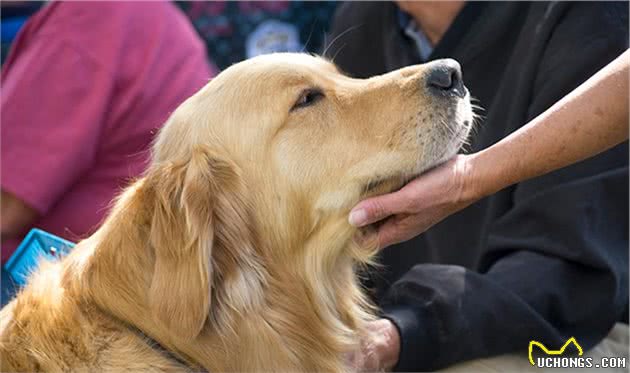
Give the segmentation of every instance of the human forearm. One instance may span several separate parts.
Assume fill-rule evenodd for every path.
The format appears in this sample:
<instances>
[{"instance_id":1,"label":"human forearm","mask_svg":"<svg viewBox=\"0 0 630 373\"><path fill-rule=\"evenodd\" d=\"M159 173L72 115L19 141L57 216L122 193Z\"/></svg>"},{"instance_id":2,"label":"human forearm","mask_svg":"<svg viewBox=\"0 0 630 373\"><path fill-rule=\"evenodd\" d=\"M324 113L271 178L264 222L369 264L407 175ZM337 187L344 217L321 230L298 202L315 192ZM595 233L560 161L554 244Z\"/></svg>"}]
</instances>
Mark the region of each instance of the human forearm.
<instances>
[{"instance_id":1,"label":"human forearm","mask_svg":"<svg viewBox=\"0 0 630 373\"><path fill-rule=\"evenodd\" d=\"M555 331L528 305L509 291L484 275L453 265L424 264L416 266L392 286L386 297L382 300L385 316L395 321L401 332L400 360L396 366L396 371L431 371L441 369L456 363L477 358L508 353L524 348L531 333L553 345L561 341L559 333Z\"/></svg>"},{"instance_id":2,"label":"human forearm","mask_svg":"<svg viewBox=\"0 0 630 373\"><path fill-rule=\"evenodd\" d=\"M428 371L440 369L464 361L522 351L531 339L535 339L551 346L561 346L566 340L565 335L574 335L586 349L599 342L615 321L615 315L624 310L611 298L611 291L615 285L605 273L596 274L592 272L586 275L578 265L568 264L560 259L548 260L541 256L532 263L543 264L541 268L532 270L513 263L497 270L504 273L480 274L456 266L424 265L415 268L391 289L388 301L396 303L399 315L405 315L401 311L405 309L412 320L403 320L402 325L409 324L416 325L415 331L401 330L400 363L396 367L396 371ZM557 286L542 285L543 280L555 278ZM530 275L541 280L534 283L529 282Z\"/></svg>"},{"instance_id":3,"label":"human forearm","mask_svg":"<svg viewBox=\"0 0 630 373\"><path fill-rule=\"evenodd\" d=\"M598 154L628 139L628 66L630 62L630 52L627 51L546 111L518 130L489 148L474 154L458 156L441 166L412 181L399 191L365 200L354 208L349 219L353 225L362 226L393 216L378 228L379 245L383 247L414 237L451 214L484 197L515 183L538 176Z\"/></svg>"},{"instance_id":4,"label":"human forearm","mask_svg":"<svg viewBox=\"0 0 630 373\"><path fill-rule=\"evenodd\" d=\"M365 332L361 337L361 342L359 348L348 357L348 361L354 370L367 372L390 371L396 364L399 358L400 346L400 338L398 330L394 323L388 319L379 319L368 323Z\"/></svg>"},{"instance_id":5,"label":"human forearm","mask_svg":"<svg viewBox=\"0 0 630 373\"><path fill-rule=\"evenodd\" d=\"M34 221L37 216L37 212L22 201L10 193L3 191L2 190L0 203L1 207L0 226L2 240L19 235Z\"/></svg>"},{"instance_id":6,"label":"human forearm","mask_svg":"<svg viewBox=\"0 0 630 373\"><path fill-rule=\"evenodd\" d=\"M470 246L451 247L445 246L438 248L462 253L477 251L477 263L472 271L453 265L422 264L415 267L394 284L379 304L387 311L393 306L413 311L413 316L399 316L397 324L408 325L401 328L401 361L407 364L396 367L405 371L437 369L454 362L522 350L532 338L549 345L560 345L566 341L566 335L575 335L584 346L592 346L600 340L623 312L627 299L628 286L627 215L628 193L627 148L622 146L587 161L582 169L574 169L570 172L539 177L535 183L519 183L513 191L501 193L511 199L496 210L482 241ZM425 237L430 240L447 231L438 229Z\"/></svg>"},{"instance_id":7,"label":"human forearm","mask_svg":"<svg viewBox=\"0 0 630 373\"><path fill-rule=\"evenodd\" d=\"M628 139L628 67L630 63L630 52L626 51L620 56L584 83L529 123L494 145L480 152L467 157L468 168L471 174L468 187L470 198L479 198L493 193L514 183L541 175L600 153Z\"/></svg>"}]
</instances>

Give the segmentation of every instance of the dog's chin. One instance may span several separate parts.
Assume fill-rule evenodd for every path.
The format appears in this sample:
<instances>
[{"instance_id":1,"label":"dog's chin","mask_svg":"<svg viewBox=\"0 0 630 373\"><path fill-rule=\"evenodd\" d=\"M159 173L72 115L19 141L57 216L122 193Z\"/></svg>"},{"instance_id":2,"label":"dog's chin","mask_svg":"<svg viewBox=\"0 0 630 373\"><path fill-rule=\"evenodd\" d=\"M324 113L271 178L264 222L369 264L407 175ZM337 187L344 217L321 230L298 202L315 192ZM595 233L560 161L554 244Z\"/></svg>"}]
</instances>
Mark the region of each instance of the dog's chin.
<instances>
[{"instance_id":1,"label":"dog's chin","mask_svg":"<svg viewBox=\"0 0 630 373\"><path fill-rule=\"evenodd\" d=\"M412 179L417 177L424 173L429 171L434 168L438 167L452 158L461 150L464 144L464 141L459 141L453 140L448 144L444 147L444 151L440 154L436 156L433 160L422 165L414 173Z\"/></svg>"},{"instance_id":2,"label":"dog's chin","mask_svg":"<svg viewBox=\"0 0 630 373\"><path fill-rule=\"evenodd\" d=\"M438 167L452 158L461 150L465 142L465 137L461 138L451 138L444 147L444 151L440 153L428 160L421 161L414 167L410 169L402 170L390 176L377 178L369 182L365 187L364 198L385 194L397 191L404 187L407 183L434 168ZM469 132L466 129L466 134Z\"/></svg>"},{"instance_id":3,"label":"dog's chin","mask_svg":"<svg viewBox=\"0 0 630 373\"><path fill-rule=\"evenodd\" d=\"M415 168L410 168L412 169L403 170L385 178L378 178L368 183L365 188L365 192L363 198L371 197L391 193L399 190L403 187L410 181L419 176L422 173Z\"/></svg>"},{"instance_id":4,"label":"dog's chin","mask_svg":"<svg viewBox=\"0 0 630 373\"><path fill-rule=\"evenodd\" d=\"M450 126L456 130L450 133L440 141L441 144L433 148L442 151L435 151L431 154L426 154L422 155L422 149L418 149L417 156L418 160L414 166L406 169L402 169L395 173L384 176L379 176L375 177L366 184L364 188L363 198L390 193L399 190L409 182L426 172L446 162L456 155L463 147L473 126L475 116L470 106L469 98L467 98L453 114L450 119L454 123Z\"/></svg>"},{"instance_id":5,"label":"dog's chin","mask_svg":"<svg viewBox=\"0 0 630 373\"><path fill-rule=\"evenodd\" d=\"M444 139L443 144L439 148L441 150L428 159L418 163L417 169L412 172L414 178L448 161L460 152L466 143L474 121L474 117L472 111L468 111L467 115L462 115L465 119L460 120L458 124L451 126L457 130L449 137Z\"/></svg>"}]
</instances>

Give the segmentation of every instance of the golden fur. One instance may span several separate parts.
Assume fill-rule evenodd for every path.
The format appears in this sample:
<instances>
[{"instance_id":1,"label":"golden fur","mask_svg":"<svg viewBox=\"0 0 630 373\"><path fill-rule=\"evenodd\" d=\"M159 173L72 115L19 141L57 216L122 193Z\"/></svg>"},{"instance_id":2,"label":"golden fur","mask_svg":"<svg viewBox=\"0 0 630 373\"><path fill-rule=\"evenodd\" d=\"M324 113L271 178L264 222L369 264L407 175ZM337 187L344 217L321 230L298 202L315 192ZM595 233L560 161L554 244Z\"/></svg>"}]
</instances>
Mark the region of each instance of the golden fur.
<instances>
[{"instance_id":1,"label":"golden fur","mask_svg":"<svg viewBox=\"0 0 630 373\"><path fill-rule=\"evenodd\" d=\"M2 371L113 371L124 369L135 371L188 370L151 347L128 326L134 325L195 369L214 371L346 371L343 354L355 348L366 322L374 317L355 276L358 268L371 260L375 244L359 245L353 239L357 231L346 222L349 209L362 198L396 189L411 177L456 153L467 134L472 120L469 99L439 98L427 92L424 84L426 65L414 66L366 80L351 79L339 73L332 64L322 59L300 54L276 54L251 59L227 69L177 109L161 131L153 147L152 163L146 173L122 193L102 227L59 263L43 263L16 298L0 312L0 354ZM307 89L319 88L324 96L309 106L291 109Z\"/></svg>"}]
</instances>

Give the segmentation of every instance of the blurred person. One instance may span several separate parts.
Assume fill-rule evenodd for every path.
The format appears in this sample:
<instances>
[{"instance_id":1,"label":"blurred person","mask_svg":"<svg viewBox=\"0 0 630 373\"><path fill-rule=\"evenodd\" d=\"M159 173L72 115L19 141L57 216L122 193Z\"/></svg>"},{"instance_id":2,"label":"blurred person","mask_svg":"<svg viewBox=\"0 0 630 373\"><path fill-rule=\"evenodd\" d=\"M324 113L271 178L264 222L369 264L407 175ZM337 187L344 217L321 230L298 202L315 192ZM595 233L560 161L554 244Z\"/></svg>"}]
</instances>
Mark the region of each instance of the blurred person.
<instances>
[{"instance_id":1,"label":"blurred person","mask_svg":"<svg viewBox=\"0 0 630 373\"><path fill-rule=\"evenodd\" d=\"M627 140L629 135L628 90L628 75L630 63L630 49L535 119L492 146L479 152L468 155L460 155L411 182L399 191L365 200L354 207L349 216L350 223L359 227L386 219L378 228L377 239L381 248L410 239L423 232L449 215L512 184L547 173L596 155Z\"/></svg>"},{"instance_id":2,"label":"blurred person","mask_svg":"<svg viewBox=\"0 0 630 373\"><path fill-rule=\"evenodd\" d=\"M207 82L212 74L203 45L184 16L173 4L166 2L50 2L31 17L17 36L2 72L1 122L1 210L2 262L7 261L29 227L37 227L70 240L76 240L94 231L107 211L111 200L129 181L143 171L147 162L149 146L157 130L177 106Z\"/></svg>"},{"instance_id":3,"label":"blurred person","mask_svg":"<svg viewBox=\"0 0 630 373\"><path fill-rule=\"evenodd\" d=\"M276 52L315 52L326 46L325 33L329 28L331 19L337 5L336 1L178 1L177 3L189 18L206 44L209 55L216 64L222 70L239 61L259 55Z\"/></svg>"},{"instance_id":4,"label":"blurred person","mask_svg":"<svg viewBox=\"0 0 630 373\"><path fill-rule=\"evenodd\" d=\"M625 142L590 159L504 189L452 215L415 238L382 251L383 270L372 275L370 284L383 313L353 360L359 369L432 370L463 363L451 369L466 371L538 369L531 366L524 352L532 339L552 348L560 348L571 335L589 352L628 355L628 148ZM465 84L484 110L476 133L471 136L469 148L473 153L485 149L532 120L628 48L628 3L512 2L451 2L350 2L340 6L334 18L328 55L349 75L364 78L409 65L451 56L462 64Z\"/></svg>"}]
</instances>

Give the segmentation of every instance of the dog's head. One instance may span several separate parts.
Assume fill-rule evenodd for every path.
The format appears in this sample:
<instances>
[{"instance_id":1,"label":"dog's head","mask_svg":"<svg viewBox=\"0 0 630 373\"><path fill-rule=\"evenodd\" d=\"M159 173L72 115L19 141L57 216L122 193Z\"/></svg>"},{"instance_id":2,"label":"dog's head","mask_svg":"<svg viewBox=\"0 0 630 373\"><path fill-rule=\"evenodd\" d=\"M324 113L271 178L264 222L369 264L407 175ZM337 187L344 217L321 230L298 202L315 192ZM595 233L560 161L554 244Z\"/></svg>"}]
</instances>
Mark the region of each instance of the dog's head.
<instances>
[{"instance_id":1,"label":"dog's head","mask_svg":"<svg viewBox=\"0 0 630 373\"><path fill-rule=\"evenodd\" d=\"M348 78L339 72L334 65L326 60L303 54L272 54L245 61L230 67L179 108L161 133L155 147L156 160L161 162L184 157L199 146L210 148L221 158L236 166L250 195L266 202L255 210L267 218L275 217L271 223L293 221L285 217L297 211L311 223L329 214L344 214L363 197L390 191L425 170L449 158L457 152L468 135L473 116L468 93L463 84L459 65L454 60L442 60L401 69L388 74L364 80ZM286 227L292 232L296 227Z\"/></svg>"},{"instance_id":2,"label":"dog's head","mask_svg":"<svg viewBox=\"0 0 630 373\"><path fill-rule=\"evenodd\" d=\"M339 72L333 64L323 59L301 54L273 54L245 61L228 68L178 108L161 131L154 146L152 163L142 186L146 192L143 201L150 213L146 225L155 263L148 300L155 317L179 335L193 338L200 332L216 303L228 302L230 308L249 307L263 291L266 273L284 262L286 271L310 272L296 274L323 285L313 291L328 292L326 278L340 270L338 263L354 231L345 218L350 210L362 197L392 191L414 176L455 154L467 136L472 122L471 104L456 61L444 60L405 68L366 80L352 79Z\"/></svg>"}]
</instances>

